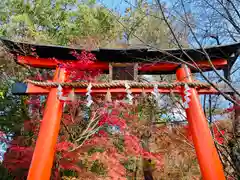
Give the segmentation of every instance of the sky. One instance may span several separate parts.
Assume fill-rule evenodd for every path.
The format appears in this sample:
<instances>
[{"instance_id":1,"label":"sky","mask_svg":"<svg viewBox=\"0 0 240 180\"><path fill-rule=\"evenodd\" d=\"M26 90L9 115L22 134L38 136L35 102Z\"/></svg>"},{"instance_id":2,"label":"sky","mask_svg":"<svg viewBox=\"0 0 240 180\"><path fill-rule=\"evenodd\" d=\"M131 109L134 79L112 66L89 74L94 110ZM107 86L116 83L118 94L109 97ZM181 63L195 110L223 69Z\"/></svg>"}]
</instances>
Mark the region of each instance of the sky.
<instances>
[{"instance_id":1,"label":"sky","mask_svg":"<svg viewBox=\"0 0 240 180\"><path fill-rule=\"evenodd\" d=\"M123 13L128 6L129 8L129 4L126 2L134 3L135 0L125 0L127 1L123 0L97 0L97 2L108 7L109 8L116 10L118 12L119 12Z\"/></svg>"},{"instance_id":2,"label":"sky","mask_svg":"<svg viewBox=\"0 0 240 180\"><path fill-rule=\"evenodd\" d=\"M97 0L97 2L103 5L104 5L109 8L116 10L118 12L124 13L125 9L131 6L132 5L136 4L136 1L138 0ZM144 1L150 2L150 0L146 0ZM152 0L151 1L152 3Z\"/></svg>"}]
</instances>

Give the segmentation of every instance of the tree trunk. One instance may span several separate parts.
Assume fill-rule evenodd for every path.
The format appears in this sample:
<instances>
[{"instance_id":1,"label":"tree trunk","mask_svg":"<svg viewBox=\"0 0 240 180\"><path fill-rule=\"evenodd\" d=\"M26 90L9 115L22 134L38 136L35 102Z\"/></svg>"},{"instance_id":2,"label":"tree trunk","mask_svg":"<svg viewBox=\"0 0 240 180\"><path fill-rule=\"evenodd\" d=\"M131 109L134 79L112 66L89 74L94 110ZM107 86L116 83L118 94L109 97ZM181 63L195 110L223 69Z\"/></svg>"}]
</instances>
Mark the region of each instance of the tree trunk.
<instances>
[{"instance_id":1,"label":"tree trunk","mask_svg":"<svg viewBox=\"0 0 240 180\"><path fill-rule=\"evenodd\" d=\"M153 177L152 173L153 171L152 162L151 164L151 159L143 159L143 166L144 180L154 180ZM149 140L151 136L151 132L149 131L145 131L142 136L143 146L144 150L149 151L150 151L149 146ZM150 126L153 124L151 123L155 121L155 110L153 106L151 109L151 111L149 121L149 122L145 123L149 126Z\"/></svg>"},{"instance_id":2,"label":"tree trunk","mask_svg":"<svg viewBox=\"0 0 240 180\"><path fill-rule=\"evenodd\" d=\"M230 155L236 170L239 172L240 172L240 107L239 103L240 103L239 97L235 94L231 97L239 104L234 104L234 108L235 112L234 116L232 120L234 137L233 138L229 144L230 150ZM239 54L236 55L228 60L228 64L227 69L224 70L224 76L227 80L231 82L231 69L235 62ZM240 179L239 175L238 178Z\"/></svg>"},{"instance_id":3,"label":"tree trunk","mask_svg":"<svg viewBox=\"0 0 240 180\"><path fill-rule=\"evenodd\" d=\"M230 145L231 150L231 154L233 162L238 172L240 172L240 106L239 104L235 104L234 106L235 112L233 120L233 126L234 138L232 142L231 143L231 147ZM235 95L234 98L237 102L240 102L236 97Z\"/></svg>"}]
</instances>

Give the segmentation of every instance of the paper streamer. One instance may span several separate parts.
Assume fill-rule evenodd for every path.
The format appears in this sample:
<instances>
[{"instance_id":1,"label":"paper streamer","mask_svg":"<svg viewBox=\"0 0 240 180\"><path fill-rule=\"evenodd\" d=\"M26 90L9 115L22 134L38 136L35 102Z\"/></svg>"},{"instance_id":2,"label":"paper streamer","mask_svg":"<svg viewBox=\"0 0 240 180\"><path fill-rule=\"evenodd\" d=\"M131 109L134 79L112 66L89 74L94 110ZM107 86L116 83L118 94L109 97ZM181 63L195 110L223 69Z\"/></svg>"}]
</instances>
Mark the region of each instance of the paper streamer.
<instances>
[{"instance_id":1,"label":"paper streamer","mask_svg":"<svg viewBox=\"0 0 240 180\"><path fill-rule=\"evenodd\" d=\"M75 94L73 88L72 91L67 95L69 96L63 96L63 90L62 92L63 89L61 85L59 85L57 89L58 90L57 93L58 99L65 101L74 101L75 99Z\"/></svg>"},{"instance_id":2,"label":"paper streamer","mask_svg":"<svg viewBox=\"0 0 240 180\"><path fill-rule=\"evenodd\" d=\"M125 86L128 100L129 104L131 104L132 106L133 102L133 98L132 93L130 89L130 86L126 83L128 82L125 82Z\"/></svg>"},{"instance_id":3,"label":"paper streamer","mask_svg":"<svg viewBox=\"0 0 240 180\"><path fill-rule=\"evenodd\" d=\"M62 97L63 93L62 91L63 89L61 85L58 85L57 91L57 95L58 99L62 100L62 99L63 95Z\"/></svg>"},{"instance_id":4,"label":"paper streamer","mask_svg":"<svg viewBox=\"0 0 240 180\"><path fill-rule=\"evenodd\" d=\"M151 92L154 96L155 99L157 103L157 106L160 107L161 106L160 95L158 88L158 85L156 84L154 84L154 88L152 92Z\"/></svg>"},{"instance_id":5,"label":"paper streamer","mask_svg":"<svg viewBox=\"0 0 240 180\"><path fill-rule=\"evenodd\" d=\"M188 97L192 94L188 91L190 91L190 89L188 85L186 84L185 83L184 90L184 98L183 107L186 109L190 108L189 107L190 98Z\"/></svg>"},{"instance_id":6,"label":"paper streamer","mask_svg":"<svg viewBox=\"0 0 240 180\"><path fill-rule=\"evenodd\" d=\"M90 83L87 88L87 93L86 94L87 98L87 102L86 106L89 107L90 107L93 102L91 94L92 90L91 91L92 85L91 83Z\"/></svg>"}]
</instances>

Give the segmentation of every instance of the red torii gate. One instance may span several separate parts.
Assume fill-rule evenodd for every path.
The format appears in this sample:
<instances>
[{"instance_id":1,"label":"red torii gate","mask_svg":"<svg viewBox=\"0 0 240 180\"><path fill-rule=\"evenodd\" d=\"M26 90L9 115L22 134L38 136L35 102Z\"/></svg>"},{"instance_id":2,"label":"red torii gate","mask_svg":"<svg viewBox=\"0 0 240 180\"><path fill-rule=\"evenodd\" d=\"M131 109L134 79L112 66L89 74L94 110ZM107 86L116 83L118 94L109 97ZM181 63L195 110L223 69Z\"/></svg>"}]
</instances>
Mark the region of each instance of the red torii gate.
<instances>
[{"instance_id":1,"label":"red torii gate","mask_svg":"<svg viewBox=\"0 0 240 180\"><path fill-rule=\"evenodd\" d=\"M170 56L159 51L142 48L136 49L97 49L90 52L95 54L98 61L88 68L97 68L107 72L109 71L109 63L115 62L120 63L137 63L146 65L146 59L150 62L151 66L142 66L138 68L139 74L170 74L175 73L179 82L191 83L193 80L191 76L191 72L198 72L193 63L183 54L181 50L175 49L166 51ZM57 97L57 87L47 88L42 87L29 83L16 83L13 88L13 93L18 94L48 94L46 106L31 164L28 176L28 180L49 180L53 163L57 139L59 131L63 105ZM190 100L189 107L186 111L187 118L192 135L195 148L201 171L203 178L207 180L225 180L223 168L216 149L202 108L199 99L198 94L219 94L217 90L212 87L208 89L204 88L190 88ZM49 68L56 68L53 82L62 83L66 80L65 70L57 66L57 62L52 59L55 58L60 61L72 61L77 60L70 53L72 50L79 52L82 50L56 46L39 45L15 42L5 39L1 39L4 44L8 47L10 53L14 54L17 63L27 65L34 67ZM229 69L229 64L233 64L236 59L229 60L232 54L236 53L240 46L240 44L231 44L233 45L213 47L205 49L210 57L216 69L223 70ZM202 71L210 71L212 68L200 49L185 49L185 51L196 63L200 67ZM101 88L96 88L92 87L92 93L106 93L108 90L112 93L125 93L125 87ZM176 87L170 91L175 93L183 94L183 87ZM86 88L76 88L74 93L87 93ZM180 58L186 61L188 65L184 65L173 59L175 57ZM132 93L141 93L143 88L131 88ZM170 93L169 89L163 88L159 88L159 93ZM151 92L153 88L144 88L145 92ZM38 57L32 55L33 48Z\"/></svg>"}]
</instances>

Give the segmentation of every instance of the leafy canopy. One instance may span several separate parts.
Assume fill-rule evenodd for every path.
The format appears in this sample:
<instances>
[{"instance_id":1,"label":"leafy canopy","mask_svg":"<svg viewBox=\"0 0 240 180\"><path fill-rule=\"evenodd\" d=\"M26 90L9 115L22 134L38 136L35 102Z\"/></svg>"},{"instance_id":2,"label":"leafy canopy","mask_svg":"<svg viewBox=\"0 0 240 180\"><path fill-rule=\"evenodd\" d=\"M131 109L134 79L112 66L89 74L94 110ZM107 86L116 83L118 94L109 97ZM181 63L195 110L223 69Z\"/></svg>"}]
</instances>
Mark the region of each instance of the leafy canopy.
<instances>
[{"instance_id":1,"label":"leafy canopy","mask_svg":"<svg viewBox=\"0 0 240 180\"><path fill-rule=\"evenodd\" d=\"M84 38L88 37L97 38L97 40L103 42L116 37L119 28L117 28L114 16L110 14L108 10L97 5L93 0L82 3L76 0L28 0L24 1L18 0L2 0L0 3L0 35L13 39L27 39L28 41L41 42L55 44L66 45L72 42L76 42L76 38Z\"/></svg>"}]
</instances>

